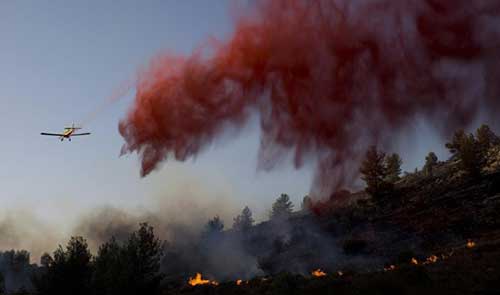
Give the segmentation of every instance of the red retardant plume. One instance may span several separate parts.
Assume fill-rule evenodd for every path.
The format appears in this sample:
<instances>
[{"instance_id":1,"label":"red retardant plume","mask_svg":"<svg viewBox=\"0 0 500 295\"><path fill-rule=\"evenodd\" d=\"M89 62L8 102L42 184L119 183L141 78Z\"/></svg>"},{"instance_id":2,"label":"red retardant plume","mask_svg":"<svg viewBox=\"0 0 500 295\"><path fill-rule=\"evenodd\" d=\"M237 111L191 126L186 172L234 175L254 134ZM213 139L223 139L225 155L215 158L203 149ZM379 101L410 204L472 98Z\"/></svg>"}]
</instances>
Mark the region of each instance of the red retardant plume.
<instances>
[{"instance_id":1,"label":"red retardant plume","mask_svg":"<svg viewBox=\"0 0 500 295\"><path fill-rule=\"evenodd\" d=\"M369 144L388 145L388 135L395 134L419 118L424 118L443 132L465 127L472 122L480 110L499 111L500 43L500 0L270 0L253 2L257 9L239 17L236 22L234 32L226 42L211 42L190 56L165 54L155 57L148 68L140 74L137 82L135 103L126 117L118 125L125 142L121 153L137 152L142 162L142 177L158 167L159 163L170 158L182 161L194 156L224 132L227 127L238 128L243 126L253 112L259 114L262 133L259 166L270 170L281 150L293 151L296 168L300 167L306 159L317 161L317 170L313 187L322 194L328 194L342 186L349 186L357 176L359 160Z\"/></svg>"}]
</instances>

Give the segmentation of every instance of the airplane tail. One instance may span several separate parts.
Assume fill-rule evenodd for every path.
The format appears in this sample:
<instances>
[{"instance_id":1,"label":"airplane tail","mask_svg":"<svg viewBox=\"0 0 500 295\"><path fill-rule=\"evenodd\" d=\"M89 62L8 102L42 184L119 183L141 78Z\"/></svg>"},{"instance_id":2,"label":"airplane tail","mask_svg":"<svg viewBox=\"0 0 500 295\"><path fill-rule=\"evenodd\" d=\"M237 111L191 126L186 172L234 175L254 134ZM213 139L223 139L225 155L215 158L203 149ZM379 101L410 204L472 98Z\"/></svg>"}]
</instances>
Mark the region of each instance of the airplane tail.
<instances>
[{"instance_id":1,"label":"airplane tail","mask_svg":"<svg viewBox=\"0 0 500 295\"><path fill-rule=\"evenodd\" d=\"M76 130L82 129L82 127L75 127L75 126L74 122L71 127L65 127L65 129L69 129Z\"/></svg>"}]
</instances>

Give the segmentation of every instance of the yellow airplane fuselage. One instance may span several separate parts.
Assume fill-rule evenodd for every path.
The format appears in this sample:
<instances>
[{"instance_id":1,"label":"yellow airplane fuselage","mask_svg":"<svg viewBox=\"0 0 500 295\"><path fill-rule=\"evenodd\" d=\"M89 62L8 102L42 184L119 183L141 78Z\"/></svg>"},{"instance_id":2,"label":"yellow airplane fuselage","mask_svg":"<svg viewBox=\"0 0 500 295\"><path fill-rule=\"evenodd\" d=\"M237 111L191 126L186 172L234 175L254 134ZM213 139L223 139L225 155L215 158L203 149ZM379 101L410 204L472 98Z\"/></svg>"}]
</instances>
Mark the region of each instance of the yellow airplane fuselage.
<instances>
[{"instance_id":1,"label":"yellow airplane fuselage","mask_svg":"<svg viewBox=\"0 0 500 295\"><path fill-rule=\"evenodd\" d=\"M67 129L63 132L63 136L66 137L72 136L71 135L74 131L74 129L70 128L68 129Z\"/></svg>"}]
</instances>

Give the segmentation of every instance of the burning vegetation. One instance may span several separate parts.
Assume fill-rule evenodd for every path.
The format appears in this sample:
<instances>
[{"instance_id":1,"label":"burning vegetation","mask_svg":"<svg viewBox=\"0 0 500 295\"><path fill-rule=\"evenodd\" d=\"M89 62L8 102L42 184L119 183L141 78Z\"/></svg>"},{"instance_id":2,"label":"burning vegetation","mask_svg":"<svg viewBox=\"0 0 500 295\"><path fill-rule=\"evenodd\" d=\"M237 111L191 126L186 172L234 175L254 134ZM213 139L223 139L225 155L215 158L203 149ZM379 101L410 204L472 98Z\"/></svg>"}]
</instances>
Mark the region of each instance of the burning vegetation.
<instances>
[{"instance_id":1,"label":"burning vegetation","mask_svg":"<svg viewBox=\"0 0 500 295\"><path fill-rule=\"evenodd\" d=\"M311 275L314 277L322 277L328 275L320 269L315 269L317 270L312 271Z\"/></svg>"},{"instance_id":2,"label":"burning vegetation","mask_svg":"<svg viewBox=\"0 0 500 295\"><path fill-rule=\"evenodd\" d=\"M430 255L432 256L428 257L424 263L424 264L428 264L435 263L438 261L438 257L435 255Z\"/></svg>"},{"instance_id":3,"label":"burning vegetation","mask_svg":"<svg viewBox=\"0 0 500 295\"><path fill-rule=\"evenodd\" d=\"M466 246L467 248L471 249L475 247L476 245L476 243L474 241L470 240L468 240Z\"/></svg>"},{"instance_id":4,"label":"burning vegetation","mask_svg":"<svg viewBox=\"0 0 500 295\"><path fill-rule=\"evenodd\" d=\"M202 279L202 274L200 273L196 273L195 277L188 280L188 284L192 286L200 285L204 285L209 284L217 286L218 284L218 282L204 279ZM241 279L240 282L241 284Z\"/></svg>"}]
</instances>

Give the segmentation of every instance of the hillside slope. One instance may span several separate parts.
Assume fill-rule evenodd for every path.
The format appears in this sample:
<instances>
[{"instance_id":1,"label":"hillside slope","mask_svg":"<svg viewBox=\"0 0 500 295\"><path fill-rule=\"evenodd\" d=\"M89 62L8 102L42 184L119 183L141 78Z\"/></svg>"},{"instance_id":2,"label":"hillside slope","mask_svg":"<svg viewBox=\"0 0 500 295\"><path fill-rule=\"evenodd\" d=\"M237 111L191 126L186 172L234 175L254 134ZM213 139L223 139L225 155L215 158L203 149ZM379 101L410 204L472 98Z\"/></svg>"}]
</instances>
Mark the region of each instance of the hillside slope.
<instances>
[{"instance_id":1,"label":"hillside slope","mask_svg":"<svg viewBox=\"0 0 500 295\"><path fill-rule=\"evenodd\" d=\"M476 179L465 178L453 162L441 163L431 178L420 175L408 175L397 184L392 192L377 201L362 193L357 194L357 200L341 207L335 201L322 203L320 209L297 213L286 221L282 220L265 222L255 226L245 238L247 251L258 258L259 267L267 277L257 277L237 286L233 277L216 286L183 286L168 290L184 294L302 294L418 294L424 292L432 294L494 294L500 287L500 268L497 264L500 259L500 172L491 173ZM319 267L329 275L322 277L311 277L310 272Z\"/></svg>"}]
</instances>

